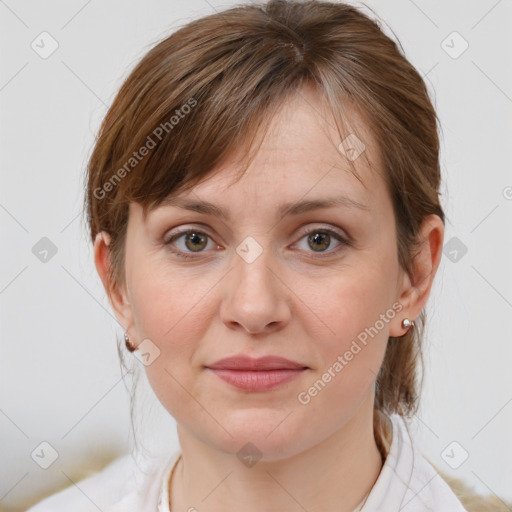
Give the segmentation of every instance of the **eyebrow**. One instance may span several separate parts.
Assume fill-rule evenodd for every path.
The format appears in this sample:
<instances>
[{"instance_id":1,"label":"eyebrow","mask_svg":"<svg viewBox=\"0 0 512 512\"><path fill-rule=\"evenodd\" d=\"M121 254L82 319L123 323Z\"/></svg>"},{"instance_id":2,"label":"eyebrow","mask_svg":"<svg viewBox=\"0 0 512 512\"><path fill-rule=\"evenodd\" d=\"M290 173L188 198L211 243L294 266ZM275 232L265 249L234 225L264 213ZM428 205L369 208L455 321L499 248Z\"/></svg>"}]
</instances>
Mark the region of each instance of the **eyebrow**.
<instances>
[{"instance_id":1,"label":"eyebrow","mask_svg":"<svg viewBox=\"0 0 512 512\"><path fill-rule=\"evenodd\" d=\"M278 212L280 216L291 215L299 215L313 210L333 207L338 206L355 209L369 211L369 206L344 196L327 198L307 200L289 203L284 203L279 207ZM207 201L200 201L169 197L162 201L162 206L174 206L179 208L204 214L216 216L225 220L229 220L230 216L227 210L212 203Z\"/></svg>"}]
</instances>

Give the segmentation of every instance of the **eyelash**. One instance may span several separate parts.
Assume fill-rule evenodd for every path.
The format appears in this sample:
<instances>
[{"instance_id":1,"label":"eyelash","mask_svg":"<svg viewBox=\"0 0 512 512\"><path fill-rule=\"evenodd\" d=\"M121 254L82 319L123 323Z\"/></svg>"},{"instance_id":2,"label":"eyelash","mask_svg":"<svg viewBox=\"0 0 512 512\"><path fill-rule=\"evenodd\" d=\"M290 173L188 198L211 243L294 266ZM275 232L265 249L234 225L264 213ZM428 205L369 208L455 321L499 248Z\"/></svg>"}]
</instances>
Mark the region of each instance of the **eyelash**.
<instances>
[{"instance_id":1,"label":"eyelash","mask_svg":"<svg viewBox=\"0 0 512 512\"><path fill-rule=\"evenodd\" d=\"M318 259L326 258L338 253L342 249L346 246L352 246L351 242L344 238L338 232L325 228L317 228L306 232L302 236L299 241L313 233L317 233L326 234L336 239L341 244L335 249L327 252L313 253L314 254L313 258ZM198 258L201 256L193 256L189 253L177 250L172 247L172 243L183 236L191 233L195 233L206 236L208 239L212 239L206 232L195 229L189 229L173 234L167 241L163 242L172 253L183 259L189 260ZM201 251L196 254L200 255Z\"/></svg>"}]
</instances>

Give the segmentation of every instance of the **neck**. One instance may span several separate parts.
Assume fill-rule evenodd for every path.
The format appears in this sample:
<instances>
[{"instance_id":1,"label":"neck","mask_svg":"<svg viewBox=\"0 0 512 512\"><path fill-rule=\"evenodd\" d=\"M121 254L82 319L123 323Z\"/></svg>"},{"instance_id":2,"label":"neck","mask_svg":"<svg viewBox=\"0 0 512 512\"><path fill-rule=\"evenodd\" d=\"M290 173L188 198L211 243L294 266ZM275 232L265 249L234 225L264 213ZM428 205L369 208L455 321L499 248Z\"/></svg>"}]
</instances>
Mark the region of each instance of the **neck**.
<instances>
[{"instance_id":1,"label":"neck","mask_svg":"<svg viewBox=\"0 0 512 512\"><path fill-rule=\"evenodd\" d=\"M218 512L233 509L235 504L243 504L244 512L274 511L321 512L352 512L370 491L379 475L382 465L382 457L374 436L373 408L361 407L356 415L331 436L309 449L287 458L269 461L261 460L251 467L245 467L234 454L222 452L196 438L190 431L178 426L178 433L182 450L182 456L175 471L170 491L172 510L199 510L203 512Z\"/></svg>"}]
</instances>

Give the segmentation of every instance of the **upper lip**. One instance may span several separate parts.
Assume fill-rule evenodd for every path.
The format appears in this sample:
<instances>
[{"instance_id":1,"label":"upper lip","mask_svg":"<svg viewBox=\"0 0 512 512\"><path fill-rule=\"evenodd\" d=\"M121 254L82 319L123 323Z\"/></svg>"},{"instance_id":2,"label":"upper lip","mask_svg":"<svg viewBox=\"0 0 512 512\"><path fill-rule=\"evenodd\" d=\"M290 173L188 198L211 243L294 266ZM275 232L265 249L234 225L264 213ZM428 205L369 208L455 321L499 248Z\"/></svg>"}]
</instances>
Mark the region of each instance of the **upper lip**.
<instances>
[{"instance_id":1,"label":"upper lip","mask_svg":"<svg viewBox=\"0 0 512 512\"><path fill-rule=\"evenodd\" d=\"M213 369L223 369L244 371L258 371L282 369L301 369L308 368L304 365L299 363L282 357L270 355L258 358L254 358L244 355L237 355L219 360L212 364L207 365L208 368Z\"/></svg>"}]
</instances>

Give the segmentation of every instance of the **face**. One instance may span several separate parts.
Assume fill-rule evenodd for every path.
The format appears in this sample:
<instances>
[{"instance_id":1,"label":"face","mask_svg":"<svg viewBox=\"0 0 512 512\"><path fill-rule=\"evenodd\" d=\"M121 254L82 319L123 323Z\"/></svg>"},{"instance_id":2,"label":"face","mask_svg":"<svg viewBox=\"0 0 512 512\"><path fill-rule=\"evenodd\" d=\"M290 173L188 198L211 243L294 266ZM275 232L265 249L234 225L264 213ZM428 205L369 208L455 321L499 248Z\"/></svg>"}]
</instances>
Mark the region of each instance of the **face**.
<instances>
[{"instance_id":1,"label":"face","mask_svg":"<svg viewBox=\"0 0 512 512\"><path fill-rule=\"evenodd\" d=\"M180 430L225 453L236 453L246 442L253 442L268 460L288 457L317 445L344 427L364 407L373 407L374 385L390 333L404 315L397 315L400 277L394 216L391 200L377 169L379 158L373 138L353 110L349 122L350 129L365 145L365 153L353 161L361 181L352 174L348 158L337 148L341 141L332 119L313 91L305 90L278 110L265 140L243 177L235 182L235 168L231 161L218 168L194 189L176 196L180 201L207 201L224 210L225 216L185 209L174 203L159 206L144 219L140 205L131 203L126 243L126 285L124 290L127 313L122 319L135 345L148 338L149 359L160 353L145 369L150 383L160 402L176 420ZM241 354L256 358L273 354L298 363L305 369L289 374L292 378L270 389L243 389L222 379L208 367L220 359ZM280 212L284 204L340 198L331 206ZM368 168L367 158L375 169Z\"/></svg>"}]
</instances>

